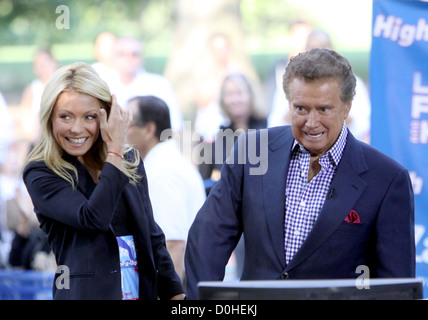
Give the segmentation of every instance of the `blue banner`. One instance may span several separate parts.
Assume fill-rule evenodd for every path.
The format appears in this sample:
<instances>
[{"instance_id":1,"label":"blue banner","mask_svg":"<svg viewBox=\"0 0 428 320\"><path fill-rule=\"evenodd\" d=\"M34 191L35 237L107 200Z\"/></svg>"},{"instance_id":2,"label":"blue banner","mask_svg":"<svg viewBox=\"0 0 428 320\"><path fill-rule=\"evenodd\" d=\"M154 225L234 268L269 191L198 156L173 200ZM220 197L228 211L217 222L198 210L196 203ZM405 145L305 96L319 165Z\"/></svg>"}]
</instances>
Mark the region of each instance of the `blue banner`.
<instances>
[{"instance_id":1,"label":"blue banner","mask_svg":"<svg viewBox=\"0 0 428 320\"><path fill-rule=\"evenodd\" d=\"M409 170L415 195L415 213L416 269L417 277L424 278L424 297L428 297L428 160L428 2L397 0L374 0L373 5L372 44L370 62L371 125L371 144L397 160Z\"/></svg>"}]
</instances>

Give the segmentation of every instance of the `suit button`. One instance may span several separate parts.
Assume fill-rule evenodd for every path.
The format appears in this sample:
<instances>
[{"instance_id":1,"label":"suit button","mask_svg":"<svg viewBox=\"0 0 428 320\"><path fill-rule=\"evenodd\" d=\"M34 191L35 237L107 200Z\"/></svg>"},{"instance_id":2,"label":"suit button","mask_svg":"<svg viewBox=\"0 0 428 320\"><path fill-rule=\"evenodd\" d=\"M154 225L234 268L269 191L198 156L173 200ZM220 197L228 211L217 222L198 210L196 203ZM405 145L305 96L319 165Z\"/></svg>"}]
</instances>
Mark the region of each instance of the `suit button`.
<instances>
[{"instance_id":1,"label":"suit button","mask_svg":"<svg viewBox=\"0 0 428 320\"><path fill-rule=\"evenodd\" d=\"M281 275L281 278L284 279L288 279L289 278L289 274L287 272L283 272Z\"/></svg>"}]
</instances>

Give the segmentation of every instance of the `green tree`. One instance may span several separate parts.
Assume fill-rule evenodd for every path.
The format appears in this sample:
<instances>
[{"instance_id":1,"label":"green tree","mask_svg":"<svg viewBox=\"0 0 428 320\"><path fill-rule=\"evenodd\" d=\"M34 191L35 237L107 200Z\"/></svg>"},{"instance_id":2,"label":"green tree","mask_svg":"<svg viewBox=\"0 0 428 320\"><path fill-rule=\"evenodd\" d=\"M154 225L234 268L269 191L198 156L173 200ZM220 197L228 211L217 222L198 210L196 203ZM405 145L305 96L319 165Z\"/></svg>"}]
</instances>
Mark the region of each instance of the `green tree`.
<instances>
[{"instance_id":1,"label":"green tree","mask_svg":"<svg viewBox=\"0 0 428 320\"><path fill-rule=\"evenodd\" d=\"M19 44L43 46L59 43L63 43L92 41L98 33L107 30L117 33L130 33L135 36L149 37L155 35L142 29L148 19L143 14L148 10L156 3L159 8L165 6L172 8L173 0L162 1L140 0L126 0L122 1L110 0L94 0L90 1L72 0L0 0L0 32L3 45L15 45ZM56 8L63 5L68 6L70 14L70 28L66 30L57 28L56 21L60 14L56 12ZM171 23L171 16L167 14L163 22ZM163 13L168 12L162 9Z\"/></svg>"}]
</instances>

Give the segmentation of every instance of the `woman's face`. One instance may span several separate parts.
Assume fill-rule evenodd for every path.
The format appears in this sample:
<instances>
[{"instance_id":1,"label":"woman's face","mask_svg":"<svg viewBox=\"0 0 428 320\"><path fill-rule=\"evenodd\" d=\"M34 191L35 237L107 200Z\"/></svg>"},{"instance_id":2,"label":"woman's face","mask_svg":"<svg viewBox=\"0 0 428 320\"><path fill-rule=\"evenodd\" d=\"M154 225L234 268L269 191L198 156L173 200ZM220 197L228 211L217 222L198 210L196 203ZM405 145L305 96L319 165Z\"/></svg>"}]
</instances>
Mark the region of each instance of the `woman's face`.
<instances>
[{"instance_id":1,"label":"woman's face","mask_svg":"<svg viewBox=\"0 0 428 320\"><path fill-rule=\"evenodd\" d=\"M238 81L231 79L225 83L224 87L223 96L223 100L226 110L232 121L238 118L248 118L251 114L251 97L248 89L244 84Z\"/></svg>"},{"instance_id":2,"label":"woman's face","mask_svg":"<svg viewBox=\"0 0 428 320\"><path fill-rule=\"evenodd\" d=\"M52 128L53 136L60 147L67 153L73 156L82 157L89 151L99 136L100 132L99 117L100 104L99 100L89 95L80 93L73 91L64 91L59 95L51 116Z\"/></svg>"}]
</instances>

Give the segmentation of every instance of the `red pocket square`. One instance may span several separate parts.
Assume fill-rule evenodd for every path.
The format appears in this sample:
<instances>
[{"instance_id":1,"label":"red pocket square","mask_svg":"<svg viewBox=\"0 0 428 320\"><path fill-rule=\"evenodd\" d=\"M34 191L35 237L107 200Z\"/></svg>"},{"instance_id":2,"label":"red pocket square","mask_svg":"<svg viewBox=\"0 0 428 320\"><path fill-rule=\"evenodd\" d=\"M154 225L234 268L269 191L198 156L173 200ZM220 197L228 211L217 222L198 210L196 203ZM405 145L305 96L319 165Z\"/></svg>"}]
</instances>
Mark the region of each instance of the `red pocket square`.
<instances>
[{"instance_id":1,"label":"red pocket square","mask_svg":"<svg viewBox=\"0 0 428 320\"><path fill-rule=\"evenodd\" d=\"M349 223L359 224L360 223L360 219L358 213L356 211L352 210L351 210L347 217L343 220Z\"/></svg>"}]
</instances>

